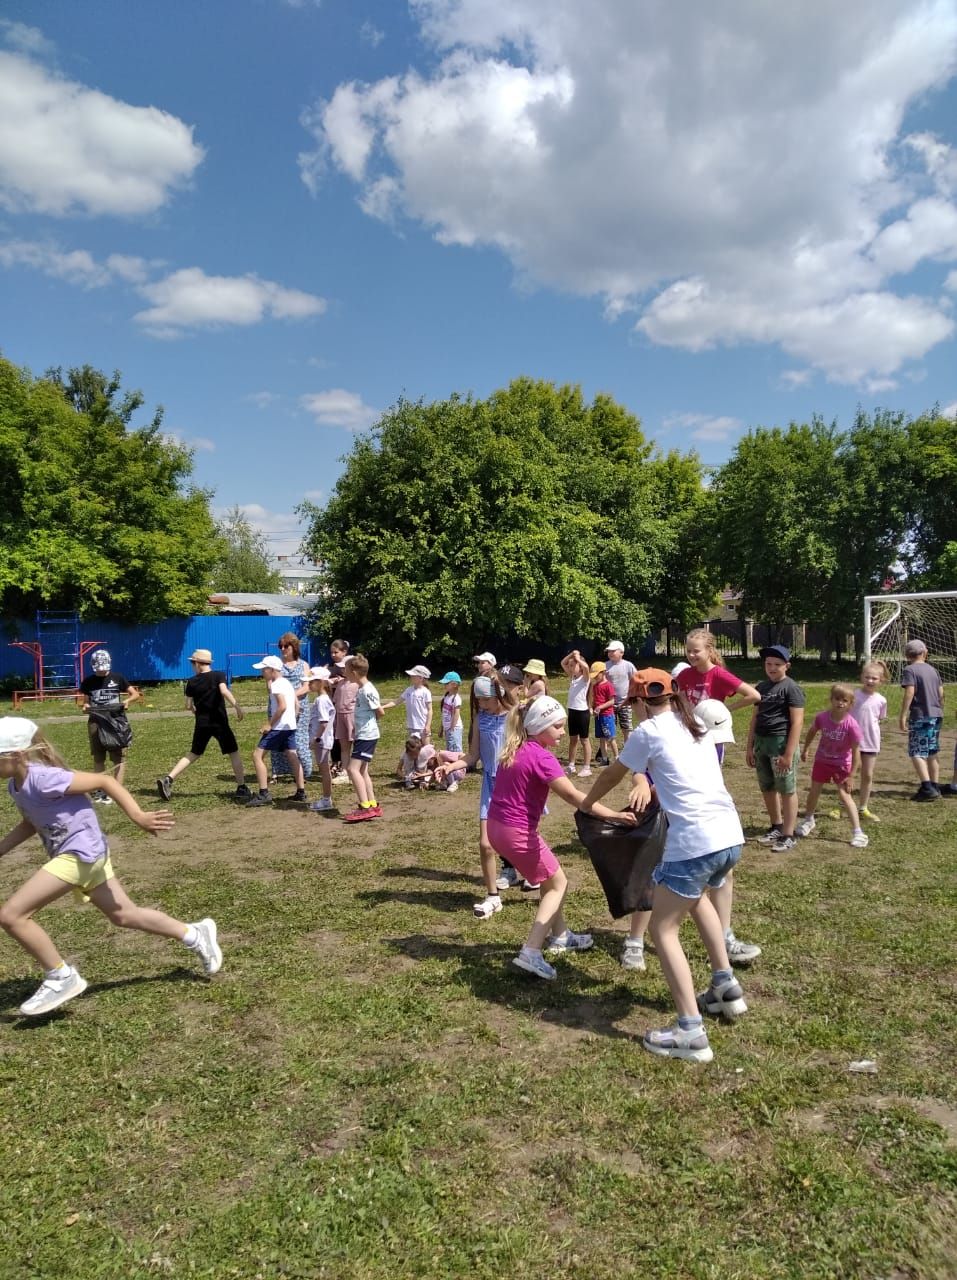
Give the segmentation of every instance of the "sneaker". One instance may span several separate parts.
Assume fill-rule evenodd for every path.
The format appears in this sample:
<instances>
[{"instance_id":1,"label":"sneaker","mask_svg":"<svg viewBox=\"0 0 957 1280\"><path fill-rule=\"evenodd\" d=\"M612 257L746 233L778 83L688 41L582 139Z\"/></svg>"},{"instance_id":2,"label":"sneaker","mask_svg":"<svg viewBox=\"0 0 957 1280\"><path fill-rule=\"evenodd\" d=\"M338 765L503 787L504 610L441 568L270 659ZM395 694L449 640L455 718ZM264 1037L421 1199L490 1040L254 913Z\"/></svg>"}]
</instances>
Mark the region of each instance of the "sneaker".
<instances>
[{"instance_id":1,"label":"sneaker","mask_svg":"<svg viewBox=\"0 0 957 1280\"><path fill-rule=\"evenodd\" d=\"M622 968L632 971L645 972L647 968L645 958L643 939L626 938L622 947L621 960Z\"/></svg>"},{"instance_id":2,"label":"sneaker","mask_svg":"<svg viewBox=\"0 0 957 1280\"><path fill-rule=\"evenodd\" d=\"M260 807L269 805L273 803L273 799L270 792L266 790L250 797L246 802L246 807Z\"/></svg>"},{"instance_id":3,"label":"sneaker","mask_svg":"<svg viewBox=\"0 0 957 1280\"><path fill-rule=\"evenodd\" d=\"M503 905L500 897L497 895L488 895L483 901L473 904L473 914L476 918L483 919L487 919L496 913L502 911Z\"/></svg>"},{"instance_id":4,"label":"sneaker","mask_svg":"<svg viewBox=\"0 0 957 1280\"><path fill-rule=\"evenodd\" d=\"M815 830L816 826L815 816L809 815L798 823L795 832L796 836L802 838L806 837Z\"/></svg>"},{"instance_id":5,"label":"sneaker","mask_svg":"<svg viewBox=\"0 0 957 1280\"><path fill-rule=\"evenodd\" d=\"M796 839L792 836L779 835L779 837L771 847L773 852L780 853L792 851L796 846Z\"/></svg>"},{"instance_id":6,"label":"sneaker","mask_svg":"<svg viewBox=\"0 0 957 1280\"><path fill-rule=\"evenodd\" d=\"M49 1012L84 992L88 984L76 970L72 969L69 975L63 978L46 978L34 994L19 1006L19 1012L26 1016L38 1016Z\"/></svg>"},{"instance_id":7,"label":"sneaker","mask_svg":"<svg viewBox=\"0 0 957 1280\"><path fill-rule=\"evenodd\" d=\"M945 783L938 787L939 795L947 797L952 797L957 796L957 786L953 783ZM879 821L874 816L866 810L862 808L861 813L869 818L873 821Z\"/></svg>"},{"instance_id":8,"label":"sneaker","mask_svg":"<svg viewBox=\"0 0 957 1280\"><path fill-rule=\"evenodd\" d=\"M308 799L306 791L299 787L292 796L292 802L304 802Z\"/></svg>"},{"instance_id":9,"label":"sneaker","mask_svg":"<svg viewBox=\"0 0 957 1280\"><path fill-rule=\"evenodd\" d=\"M876 824L880 824L880 820L869 808L865 807L859 810L860 816L865 819ZM955 788L953 793L949 792L946 794L957 794L957 788ZM944 794L944 789L941 787L941 793Z\"/></svg>"},{"instance_id":10,"label":"sneaker","mask_svg":"<svg viewBox=\"0 0 957 1280\"><path fill-rule=\"evenodd\" d=\"M366 813L372 818L378 818L382 816L382 809L377 803L366 810Z\"/></svg>"},{"instance_id":11,"label":"sneaker","mask_svg":"<svg viewBox=\"0 0 957 1280\"><path fill-rule=\"evenodd\" d=\"M697 1003L702 1013L707 1013L733 1019L747 1012L747 1006L743 997L743 990L733 977L717 985L712 984L708 989L697 996Z\"/></svg>"},{"instance_id":12,"label":"sneaker","mask_svg":"<svg viewBox=\"0 0 957 1280\"><path fill-rule=\"evenodd\" d=\"M565 772L569 775L575 775L577 772L577 768L574 763L570 763L565 767Z\"/></svg>"},{"instance_id":13,"label":"sneaker","mask_svg":"<svg viewBox=\"0 0 957 1280\"><path fill-rule=\"evenodd\" d=\"M741 967L745 967L762 954L762 947L737 939L733 934L726 938L726 947L729 960L731 964Z\"/></svg>"},{"instance_id":14,"label":"sneaker","mask_svg":"<svg viewBox=\"0 0 957 1280\"><path fill-rule=\"evenodd\" d=\"M524 879L521 884L521 891L525 893L539 892L540 888L540 883L532 883Z\"/></svg>"},{"instance_id":15,"label":"sneaker","mask_svg":"<svg viewBox=\"0 0 957 1280\"><path fill-rule=\"evenodd\" d=\"M331 797L327 797L323 796L309 806L311 811L320 812L329 811L333 809L333 803Z\"/></svg>"},{"instance_id":16,"label":"sneaker","mask_svg":"<svg viewBox=\"0 0 957 1280\"><path fill-rule=\"evenodd\" d=\"M510 961L512 967L548 981L555 980L557 976L557 970L545 960L541 953L530 952L524 945L519 954Z\"/></svg>"},{"instance_id":17,"label":"sneaker","mask_svg":"<svg viewBox=\"0 0 957 1280\"><path fill-rule=\"evenodd\" d=\"M781 837L782 833L780 827L776 826L772 826L763 834L756 837L756 842L766 845L774 845Z\"/></svg>"},{"instance_id":18,"label":"sneaker","mask_svg":"<svg viewBox=\"0 0 957 1280\"><path fill-rule=\"evenodd\" d=\"M849 843L851 847L860 849L868 847L869 841L869 837L862 831L854 832Z\"/></svg>"},{"instance_id":19,"label":"sneaker","mask_svg":"<svg viewBox=\"0 0 957 1280\"><path fill-rule=\"evenodd\" d=\"M576 933L567 929L564 935L551 937L547 940L546 949L551 953L561 953L573 951L584 951L592 948L594 944L592 935L587 933Z\"/></svg>"},{"instance_id":20,"label":"sneaker","mask_svg":"<svg viewBox=\"0 0 957 1280\"><path fill-rule=\"evenodd\" d=\"M381 816L381 810L376 807L363 808L359 807L348 813L344 817L344 821L352 823L371 820L377 817Z\"/></svg>"},{"instance_id":21,"label":"sneaker","mask_svg":"<svg viewBox=\"0 0 957 1280\"><path fill-rule=\"evenodd\" d=\"M649 1030L643 1037L642 1044L645 1049L655 1055L682 1059L702 1063L710 1062L713 1058L713 1052L709 1043L707 1033L703 1026L686 1031L677 1025L659 1030Z\"/></svg>"},{"instance_id":22,"label":"sneaker","mask_svg":"<svg viewBox=\"0 0 957 1280\"><path fill-rule=\"evenodd\" d=\"M911 801L922 802L926 802L935 801L940 798L940 792L930 784L920 786L920 788L911 796Z\"/></svg>"},{"instance_id":23,"label":"sneaker","mask_svg":"<svg viewBox=\"0 0 957 1280\"><path fill-rule=\"evenodd\" d=\"M237 785L234 795L236 799L247 799L251 797L252 793L249 787L244 783Z\"/></svg>"},{"instance_id":24,"label":"sneaker","mask_svg":"<svg viewBox=\"0 0 957 1280\"><path fill-rule=\"evenodd\" d=\"M592 771L590 767L584 767L578 770L578 776L581 778L587 778L592 776Z\"/></svg>"},{"instance_id":25,"label":"sneaker","mask_svg":"<svg viewBox=\"0 0 957 1280\"><path fill-rule=\"evenodd\" d=\"M156 784L159 797L165 801L169 801L171 799L173 787L173 780L167 775L157 780Z\"/></svg>"},{"instance_id":26,"label":"sneaker","mask_svg":"<svg viewBox=\"0 0 957 1280\"><path fill-rule=\"evenodd\" d=\"M99 803L100 803L106 806L110 806L114 803L111 797L106 794L105 792L101 791L100 794Z\"/></svg>"},{"instance_id":27,"label":"sneaker","mask_svg":"<svg viewBox=\"0 0 957 1280\"><path fill-rule=\"evenodd\" d=\"M450 781L445 788L447 793L455 793L459 787L459 783L456 781Z\"/></svg>"},{"instance_id":28,"label":"sneaker","mask_svg":"<svg viewBox=\"0 0 957 1280\"><path fill-rule=\"evenodd\" d=\"M514 867L503 867L501 874L496 878L496 888L500 890L506 890L513 887L518 884L521 878Z\"/></svg>"},{"instance_id":29,"label":"sneaker","mask_svg":"<svg viewBox=\"0 0 957 1280\"><path fill-rule=\"evenodd\" d=\"M205 918L192 924L197 933L197 941L191 949L195 951L202 961L205 973L210 976L218 972L222 966L223 956L217 940L217 927L215 921L210 918Z\"/></svg>"}]
</instances>

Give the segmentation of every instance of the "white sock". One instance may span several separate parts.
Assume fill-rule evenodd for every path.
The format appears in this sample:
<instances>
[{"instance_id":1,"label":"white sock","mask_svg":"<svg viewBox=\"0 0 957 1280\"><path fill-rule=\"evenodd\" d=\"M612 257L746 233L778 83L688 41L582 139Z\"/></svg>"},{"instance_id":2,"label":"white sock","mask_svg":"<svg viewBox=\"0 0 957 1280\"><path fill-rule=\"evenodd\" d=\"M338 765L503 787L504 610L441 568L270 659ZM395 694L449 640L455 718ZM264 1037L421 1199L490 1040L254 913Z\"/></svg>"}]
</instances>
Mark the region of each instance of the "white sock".
<instances>
[{"instance_id":1,"label":"white sock","mask_svg":"<svg viewBox=\"0 0 957 1280\"><path fill-rule=\"evenodd\" d=\"M58 966L50 970L46 971L44 975L45 979L62 980L70 977L73 972L72 967L64 962Z\"/></svg>"},{"instance_id":2,"label":"white sock","mask_svg":"<svg viewBox=\"0 0 957 1280\"><path fill-rule=\"evenodd\" d=\"M198 932L193 924L187 925L187 931L182 940L185 945L190 948L195 948L199 940Z\"/></svg>"},{"instance_id":3,"label":"white sock","mask_svg":"<svg viewBox=\"0 0 957 1280\"><path fill-rule=\"evenodd\" d=\"M533 956L541 956L542 952L540 948L539 949L533 948L526 944L522 946L522 951Z\"/></svg>"}]
</instances>

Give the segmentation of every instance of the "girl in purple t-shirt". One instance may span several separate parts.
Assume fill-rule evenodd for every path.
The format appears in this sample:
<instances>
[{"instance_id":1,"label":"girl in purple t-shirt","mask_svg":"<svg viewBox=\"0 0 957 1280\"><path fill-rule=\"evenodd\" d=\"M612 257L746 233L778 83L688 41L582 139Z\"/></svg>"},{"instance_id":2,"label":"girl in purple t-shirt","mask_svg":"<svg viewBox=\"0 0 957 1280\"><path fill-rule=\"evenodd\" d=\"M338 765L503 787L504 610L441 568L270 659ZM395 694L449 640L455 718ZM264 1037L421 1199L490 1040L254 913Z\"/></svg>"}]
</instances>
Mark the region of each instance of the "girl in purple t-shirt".
<instances>
[{"instance_id":1,"label":"girl in purple t-shirt","mask_svg":"<svg viewBox=\"0 0 957 1280\"><path fill-rule=\"evenodd\" d=\"M821 737L814 759L804 818L796 826L796 836L806 837L816 828L815 813L822 787L832 781L837 787L839 800L852 824L851 847L864 848L868 845L868 838L861 828L858 810L851 792L851 779L857 767L862 734L860 725L850 712L855 698L853 689L844 684L834 684L830 691L830 708L816 715L807 733L801 752L801 760L805 761L812 741L819 733Z\"/></svg>"},{"instance_id":2,"label":"girl in purple t-shirt","mask_svg":"<svg viewBox=\"0 0 957 1280\"><path fill-rule=\"evenodd\" d=\"M540 885L541 900L525 945L511 963L515 968L550 981L557 977L556 969L543 958L543 944L554 954L589 949L593 944L592 935L568 931L562 911L568 881L556 857L537 831L550 791L577 808L586 796L575 788L552 750L564 737L566 710L552 697L543 695L509 713L503 750L500 755L487 823L488 840L494 851L510 862L528 882ZM592 811L605 820L633 824L636 816L595 805ZM494 875L494 860L485 873Z\"/></svg>"},{"instance_id":3,"label":"girl in purple t-shirt","mask_svg":"<svg viewBox=\"0 0 957 1280\"><path fill-rule=\"evenodd\" d=\"M208 975L216 973L223 962L215 922L208 918L188 925L159 911L134 905L113 873L108 845L88 796L101 789L141 828L155 835L175 825L169 811L144 812L130 793L111 774L71 772L32 721L19 717L0 717L0 778L8 779L8 791L23 820L0 842L1 857L37 833L43 842L48 860L0 908L0 926L41 965L45 977L37 992L19 1007L25 1016L44 1015L83 992L88 984L74 968L65 963L49 936L33 918L34 913L74 889L85 900L91 901L114 925L177 939L198 955Z\"/></svg>"}]
</instances>

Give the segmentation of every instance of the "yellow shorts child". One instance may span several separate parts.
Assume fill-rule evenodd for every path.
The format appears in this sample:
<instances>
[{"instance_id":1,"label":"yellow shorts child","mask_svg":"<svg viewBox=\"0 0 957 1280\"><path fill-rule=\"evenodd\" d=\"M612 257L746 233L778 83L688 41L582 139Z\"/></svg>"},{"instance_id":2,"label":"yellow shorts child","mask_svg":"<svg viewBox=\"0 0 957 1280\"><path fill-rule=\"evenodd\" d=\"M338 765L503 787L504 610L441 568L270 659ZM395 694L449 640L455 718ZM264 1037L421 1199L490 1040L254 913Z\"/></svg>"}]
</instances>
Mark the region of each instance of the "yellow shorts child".
<instances>
[{"instance_id":1,"label":"yellow shorts child","mask_svg":"<svg viewBox=\"0 0 957 1280\"><path fill-rule=\"evenodd\" d=\"M88 902L90 892L115 876L110 857L109 849L105 854L92 863L81 860L78 855L71 853L62 853L54 857L44 864L45 871L74 888L75 897L81 902Z\"/></svg>"}]
</instances>

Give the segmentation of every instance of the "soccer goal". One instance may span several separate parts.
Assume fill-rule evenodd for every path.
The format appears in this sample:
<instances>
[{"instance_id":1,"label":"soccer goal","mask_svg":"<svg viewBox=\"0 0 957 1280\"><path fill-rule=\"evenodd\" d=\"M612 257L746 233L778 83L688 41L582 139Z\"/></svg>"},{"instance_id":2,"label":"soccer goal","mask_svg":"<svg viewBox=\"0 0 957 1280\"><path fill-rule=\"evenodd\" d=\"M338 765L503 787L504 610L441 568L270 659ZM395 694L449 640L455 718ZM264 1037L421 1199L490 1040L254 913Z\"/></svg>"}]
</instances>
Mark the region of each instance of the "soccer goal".
<instances>
[{"instance_id":1,"label":"soccer goal","mask_svg":"<svg viewBox=\"0 0 957 1280\"><path fill-rule=\"evenodd\" d=\"M904 665L904 650L908 640L921 639L928 647L928 659L939 671L945 683L957 682L957 591L932 593L886 594L864 597L864 645L867 656L885 661L896 683Z\"/></svg>"}]
</instances>

